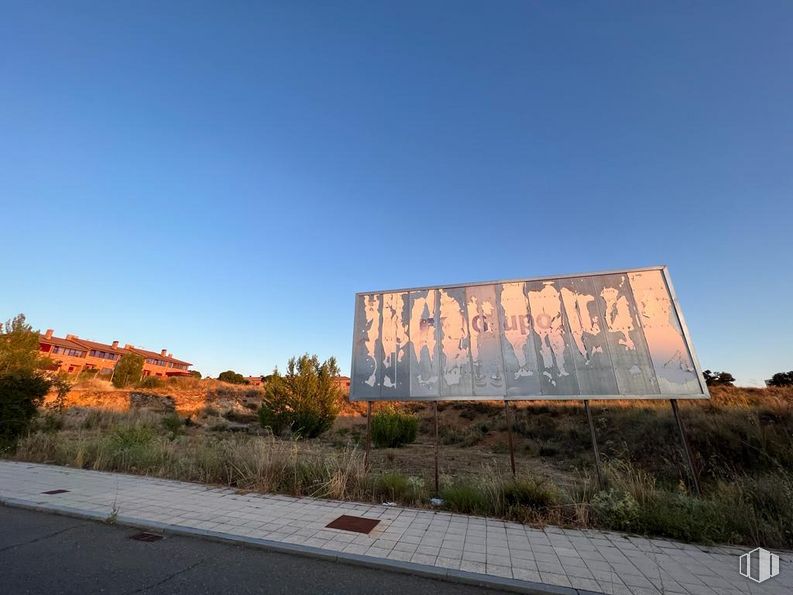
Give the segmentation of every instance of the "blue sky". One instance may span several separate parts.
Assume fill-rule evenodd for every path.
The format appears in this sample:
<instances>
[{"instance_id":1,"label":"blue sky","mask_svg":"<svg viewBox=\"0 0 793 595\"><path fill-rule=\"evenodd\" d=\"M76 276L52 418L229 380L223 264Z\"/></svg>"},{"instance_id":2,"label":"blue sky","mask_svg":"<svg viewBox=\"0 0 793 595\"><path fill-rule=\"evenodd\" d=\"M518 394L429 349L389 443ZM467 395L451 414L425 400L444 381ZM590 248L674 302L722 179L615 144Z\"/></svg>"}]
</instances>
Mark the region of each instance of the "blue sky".
<instances>
[{"instance_id":1,"label":"blue sky","mask_svg":"<svg viewBox=\"0 0 793 595\"><path fill-rule=\"evenodd\" d=\"M787 2L341 2L0 2L0 271L0 318L24 312L36 328L172 351L206 374L233 368L246 374L265 373L300 352L337 356L345 373L349 368L354 291L668 264L703 367L731 370L743 383L757 382L775 371L793 369L793 276L790 262L793 246L793 4Z\"/></svg>"}]
</instances>

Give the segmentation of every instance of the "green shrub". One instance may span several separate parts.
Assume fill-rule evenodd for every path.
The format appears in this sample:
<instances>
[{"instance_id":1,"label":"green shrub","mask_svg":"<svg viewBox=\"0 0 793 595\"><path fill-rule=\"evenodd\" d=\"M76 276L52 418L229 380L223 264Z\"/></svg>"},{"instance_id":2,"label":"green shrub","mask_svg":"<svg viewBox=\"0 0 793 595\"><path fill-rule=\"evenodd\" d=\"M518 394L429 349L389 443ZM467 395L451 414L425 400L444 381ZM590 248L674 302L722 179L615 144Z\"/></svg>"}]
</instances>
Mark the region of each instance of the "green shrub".
<instances>
[{"instance_id":1,"label":"green shrub","mask_svg":"<svg viewBox=\"0 0 793 595\"><path fill-rule=\"evenodd\" d=\"M138 354L129 353L122 355L115 367L112 380L112 384L117 388L123 388L141 380L144 366L144 358Z\"/></svg>"},{"instance_id":2,"label":"green shrub","mask_svg":"<svg viewBox=\"0 0 793 595\"><path fill-rule=\"evenodd\" d=\"M62 415L57 413L47 413L39 419L38 429L41 431L50 433L60 431L64 426L64 421Z\"/></svg>"},{"instance_id":3,"label":"green shrub","mask_svg":"<svg viewBox=\"0 0 793 595\"><path fill-rule=\"evenodd\" d=\"M503 483L502 489L502 496L505 506L508 510L513 507L524 507L536 510L541 510L556 504L559 499L559 495L557 489L551 484L543 480L532 478L520 478Z\"/></svg>"},{"instance_id":4,"label":"green shrub","mask_svg":"<svg viewBox=\"0 0 793 595\"><path fill-rule=\"evenodd\" d=\"M372 490L375 497L384 500L408 504L413 504L423 499L424 483L420 478L410 477L398 472L387 472L375 477Z\"/></svg>"},{"instance_id":5,"label":"green shrub","mask_svg":"<svg viewBox=\"0 0 793 595\"><path fill-rule=\"evenodd\" d=\"M374 443L377 447L398 447L415 441L418 428L418 421L416 417L412 415L395 411L382 411L373 415L371 426L372 436Z\"/></svg>"},{"instance_id":6,"label":"green shrub","mask_svg":"<svg viewBox=\"0 0 793 595\"><path fill-rule=\"evenodd\" d=\"M219 374L218 380L224 382L231 384L248 384L248 382L241 374L236 372L232 370L228 370Z\"/></svg>"},{"instance_id":7,"label":"green shrub","mask_svg":"<svg viewBox=\"0 0 793 595\"><path fill-rule=\"evenodd\" d=\"M161 421L163 428L171 434L171 438L174 438L184 431L185 421L177 413L173 412L163 416Z\"/></svg>"},{"instance_id":8,"label":"green shrub","mask_svg":"<svg viewBox=\"0 0 793 595\"><path fill-rule=\"evenodd\" d=\"M150 389L159 388L163 386L164 382L161 378L154 376L146 376L141 379L137 384L138 388Z\"/></svg>"},{"instance_id":9,"label":"green shrub","mask_svg":"<svg viewBox=\"0 0 793 595\"><path fill-rule=\"evenodd\" d=\"M662 490L658 490L639 507L635 525L631 525L630 528L641 532L689 542L708 542L712 543L729 541L732 536L730 516L737 511L727 509L720 502Z\"/></svg>"},{"instance_id":10,"label":"green shrub","mask_svg":"<svg viewBox=\"0 0 793 595\"><path fill-rule=\"evenodd\" d=\"M591 507L596 522L601 526L608 528L620 530L636 530L640 514L638 501L629 493L610 489L605 491L600 491L592 498Z\"/></svg>"},{"instance_id":11,"label":"green shrub","mask_svg":"<svg viewBox=\"0 0 793 595\"><path fill-rule=\"evenodd\" d=\"M122 425L116 428L114 432L110 435L110 442L114 448L121 451L132 448L148 444L154 438L155 434L151 427L147 425L136 423L128 425Z\"/></svg>"},{"instance_id":12,"label":"green shrub","mask_svg":"<svg viewBox=\"0 0 793 595\"><path fill-rule=\"evenodd\" d=\"M449 445L458 445L464 447L472 446L480 442L487 430L480 429L483 427L488 428L487 424L480 424L479 426L464 428L460 428L456 426L448 425L441 425L439 429L439 437L442 444Z\"/></svg>"},{"instance_id":13,"label":"green shrub","mask_svg":"<svg viewBox=\"0 0 793 595\"><path fill-rule=\"evenodd\" d=\"M112 466L122 471L137 470L145 470L154 466L162 454L162 450L155 440L155 431L148 425L136 422L136 423L120 425L108 436L104 439L105 445L99 448L110 459Z\"/></svg>"},{"instance_id":14,"label":"green shrub","mask_svg":"<svg viewBox=\"0 0 793 595\"><path fill-rule=\"evenodd\" d=\"M0 376L0 449L13 448L20 437L27 432L51 385L49 380L32 372L23 371L16 373L11 373Z\"/></svg>"},{"instance_id":15,"label":"green shrub","mask_svg":"<svg viewBox=\"0 0 793 595\"><path fill-rule=\"evenodd\" d=\"M296 436L312 438L321 434L330 428L338 413L341 403L341 392L335 380L340 371L333 357L321 363L316 355L310 357L306 354L298 358L291 358L288 363L286 374L282 376L276 371L266 385L263 402L259 410L259 419L262 426L270 428L274 434L278 435L288 429Z\"/></svg>"},{"instance_id":16,"label":"green shrub","mask_svg":"<svg viewBox=\"0 0 793 595\"><path fill-rule=\"evenodd\" d=\"M470 514L488 515L492 510L492 500L489 494L484 491L479 485L463 482L457 482L442 489L441 494L445 507L454 512Z\"/></svg>"}]
</instances>

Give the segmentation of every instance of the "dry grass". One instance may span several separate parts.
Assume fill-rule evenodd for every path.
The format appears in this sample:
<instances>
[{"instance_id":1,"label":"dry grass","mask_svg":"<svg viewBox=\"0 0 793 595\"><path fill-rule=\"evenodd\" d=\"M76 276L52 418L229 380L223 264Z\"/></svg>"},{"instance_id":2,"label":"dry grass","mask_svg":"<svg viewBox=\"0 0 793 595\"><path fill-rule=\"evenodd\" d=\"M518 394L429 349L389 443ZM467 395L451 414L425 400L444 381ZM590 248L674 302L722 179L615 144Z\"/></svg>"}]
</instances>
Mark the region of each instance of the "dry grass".
<instances>
[{"instance_id":1,"label":"dry grass","mask_svg":"<svg viewBox=\"0 0 793 595\"><path fill-rule=\"evenodd\" d=\"M442 491L450 510L508 518L527 523L622 529L692 541L762 544L768 547L793 547L793 397L793 389L748 389L714 388L711 401L681 402L681 412L688 429L705 495L701 499L690 496L673 418L667 402L593 402L598 438L606 463L609 490L599 491L594 481L589 431L580 402L521 402L515 407L514 430L519 474L514 481L509 473L504 412L502 402L445 403L440 406ZM432 490L433 448L431 407L420 403L399 404L392 408L419 418L418 441L402 448L373 449L370 459L373 471L364 470L361 446L365 429L365 403L345 404L332 430L316 441L279 440L265 434L254 420L261 391L212 381L188 379L150 392L173 396L181 419L142 411L128 411L130 391L100 390L95 386L71 391L66 415L41 419L37 430L21 442L16 458L104 470L114 470L236 487L240 489L367 501L394 501L411 506L427 506Z\"/></svg>"}]
</instances>

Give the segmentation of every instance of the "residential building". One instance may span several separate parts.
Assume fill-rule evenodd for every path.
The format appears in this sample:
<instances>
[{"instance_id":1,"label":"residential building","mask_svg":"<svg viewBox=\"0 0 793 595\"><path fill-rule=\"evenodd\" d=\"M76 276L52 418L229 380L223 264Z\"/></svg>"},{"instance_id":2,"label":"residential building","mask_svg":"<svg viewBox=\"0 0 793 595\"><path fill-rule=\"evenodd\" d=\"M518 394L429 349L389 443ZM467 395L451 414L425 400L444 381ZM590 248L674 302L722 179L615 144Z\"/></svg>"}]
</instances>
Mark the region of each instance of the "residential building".
<instances>
[{"instance_id":1,"label":"residential building","mask_svg":"<svg viewBox=\"0 0 793 595\"><path fill-rule=\"evenodd\" d=\"M146 350L127 344L124 349L132 353L140 355L144 357L144 363L143 376L160 376L164 377L177 376L185 376L189 375L188 369L192 364L175 358L163 348L159 353Z\"/></svg>"},{"instance_id":2,"label":"residential building","mask_svg":"<svg viewBox=\"0 0 793 595\"><path fill-rule=\"evenodd\" d=\"M53 336L53 330L49 329L44 335L40 335L39 344L39 349L42 354L53 359L53 370L60 370L67 373L78 373L84 369L86 362L87 349L69 338L60 338Z\"/></svg>"},{"instance_id":3,"label":"residential building","mask_svg":"<svg viewBox=\"0 0 793 595\"><path fill-rule=\"evenodd\" d=\"M158 353L135 347L128 344L120 349L118 340L108 344L84 339L70 334L63 338L55 337L52 329L48 329L44 334L40 335L40 352L53 360L52 369L74 374L84 371L94 371L98 374L109 376L122 356L127 353L133 353L144 357L143 377L154 376L165 377L189 375L189 368L192 364L175 358L164 349Z\"/></svg>"}]
</instances>

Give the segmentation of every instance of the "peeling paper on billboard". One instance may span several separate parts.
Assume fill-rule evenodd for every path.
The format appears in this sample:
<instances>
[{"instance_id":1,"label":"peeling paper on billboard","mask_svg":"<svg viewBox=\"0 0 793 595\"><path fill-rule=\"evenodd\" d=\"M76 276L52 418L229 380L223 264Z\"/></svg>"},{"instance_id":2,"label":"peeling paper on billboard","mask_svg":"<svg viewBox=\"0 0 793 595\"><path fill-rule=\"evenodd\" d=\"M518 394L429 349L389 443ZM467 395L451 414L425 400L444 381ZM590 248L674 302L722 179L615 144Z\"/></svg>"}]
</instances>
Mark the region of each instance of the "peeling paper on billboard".
<instances>
[{"instance_id":1,"label":"peeling paper on billboard","mask_svg":"<svg viewBox=\"0 0 793 595\"><path fill-rule=\"evenodd\" d=\"M681 314L673 296L665 268L566 277L358 294L356 298L351 389L352 400L452 399L677 398L706 398L708 394L697 366Z\"/></svg>"}]
</instances>

